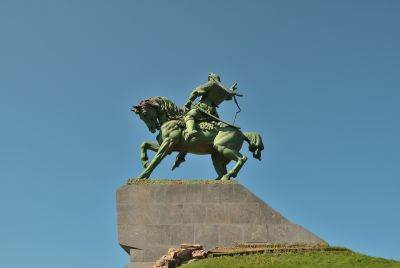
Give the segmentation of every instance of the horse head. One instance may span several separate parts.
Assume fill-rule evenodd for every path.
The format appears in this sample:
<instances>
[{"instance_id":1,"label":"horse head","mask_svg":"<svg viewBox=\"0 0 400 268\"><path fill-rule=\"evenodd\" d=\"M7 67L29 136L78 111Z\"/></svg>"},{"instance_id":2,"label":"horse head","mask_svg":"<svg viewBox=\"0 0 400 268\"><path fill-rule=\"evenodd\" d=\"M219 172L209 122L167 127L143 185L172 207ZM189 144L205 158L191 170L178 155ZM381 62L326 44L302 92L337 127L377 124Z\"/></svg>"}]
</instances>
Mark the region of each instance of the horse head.
<instances>
[{"instance_id":1,"label":"horse head","mask_svg":"<svg viewBox=\"0 0 400 268\"><path fill-rule=\"evenodd\" d=\"M131 110L140 116L140 118L144 121L151 132L153 133L160 129L161 125L167 121L172 120L178 119L182 118L183 114L183 110L170 100L164 97L157 96L141 101L138 106L133 106Z\"/></svg>"},{"instance_id":2,"label":"horse head","mask_svg":"<svg viewBox=\"0 0 400 268\"><path fill-rule=\"evenodd\" d=\"M140 119L146 124L150 132L153 133L160 129L160 124L158 118L159 118L157 110L157 106L152 103L150 99L146 99L148 100L143 100L137 105L132 107L131 111L138 115L139 115Z\"/></svg>"}]
</instances>

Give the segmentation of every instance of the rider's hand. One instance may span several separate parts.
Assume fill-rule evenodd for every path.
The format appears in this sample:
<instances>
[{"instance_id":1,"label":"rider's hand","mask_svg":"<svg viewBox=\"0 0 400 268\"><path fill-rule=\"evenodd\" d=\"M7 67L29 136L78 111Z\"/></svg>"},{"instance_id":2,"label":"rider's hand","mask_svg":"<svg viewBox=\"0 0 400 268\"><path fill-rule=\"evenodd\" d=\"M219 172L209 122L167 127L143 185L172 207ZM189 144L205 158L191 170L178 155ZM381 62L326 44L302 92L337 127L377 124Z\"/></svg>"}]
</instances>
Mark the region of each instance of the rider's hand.
<instances>
[{"instance_id":1,"label":"rider's hand","mask_svg":"<svg viewBox=\"0 0 400 268\"><path fill-rule=\"evenodd\" d=\"M188 112L191 108L191 104L192 103L188 102L184 105L184 112Z\"/></svg>"}]
</instances>

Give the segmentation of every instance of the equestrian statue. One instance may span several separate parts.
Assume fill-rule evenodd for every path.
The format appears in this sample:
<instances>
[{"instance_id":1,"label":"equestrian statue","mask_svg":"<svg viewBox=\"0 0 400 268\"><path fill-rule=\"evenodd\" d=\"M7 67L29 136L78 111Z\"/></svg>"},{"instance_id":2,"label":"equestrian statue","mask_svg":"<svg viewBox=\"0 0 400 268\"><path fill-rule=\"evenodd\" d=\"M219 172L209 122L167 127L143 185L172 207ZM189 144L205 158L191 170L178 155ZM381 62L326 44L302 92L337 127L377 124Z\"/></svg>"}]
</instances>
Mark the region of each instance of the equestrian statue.
<instances>
[{"instance_id":1,"label":"equestrian statue","mask_svg":"<svg viewBox=\"0 0 400 268\"><path fill-rule=\"evenodd\" d=\"M228 123L220 119L216 110L223 101L234 99L237 105L236 96L243 96L236 91L237 83L226 89L219 76L213 73L209 73L207 82L193 90L188 100L182 109L166 97L155 96L142 101L131 109L147 126L150 132L154 133L158 131L157 142L144 142L141 146L141 160L144 170L137 178L142 179L148 179L152 172L165 157L173 152L179 152L172 169L176 168L184 161L187 153L198 154L210 154L217 176L217 180L229 180L236 177L238 173L247 160L247 156L241 155L240 150L244 141L248 143L254 158L261 160L261 153L264 148L261 136L255 132L241 132L239 127ZM157 153L150 162L147 153L148 149ZM236 162L232 169L227 172L227 166L230 161ZM193 103L198 97L202 97L197 103Z\"/></svg>"}]
</instances>

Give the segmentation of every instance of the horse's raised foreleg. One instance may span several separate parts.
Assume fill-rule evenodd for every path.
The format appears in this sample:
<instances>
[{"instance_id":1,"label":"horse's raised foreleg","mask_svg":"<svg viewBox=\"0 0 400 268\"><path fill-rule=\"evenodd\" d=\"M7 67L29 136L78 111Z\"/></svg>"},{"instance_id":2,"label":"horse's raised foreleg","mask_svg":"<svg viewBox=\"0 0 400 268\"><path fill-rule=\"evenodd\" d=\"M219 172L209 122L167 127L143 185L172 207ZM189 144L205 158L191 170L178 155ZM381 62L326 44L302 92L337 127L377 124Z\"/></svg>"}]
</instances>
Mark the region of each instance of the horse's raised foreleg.
<instances>
[{"instance_id":1,"label":"horse's raised foreleg","mask_svg":"<svg viewBox=\"0 0 400 268\"><path fill-rule=\"evenodd\" d=\"M140 159L143 166L145 169L148 165L148 159L147 150L150 150L156 152L158 151L160 146L158 143L154 142L144 142L141 144L140 155Z\"/></svg>"},{"instance_id":2,"label":"horse's raised foreleg","mask_svg":"<svg viewBox=\"0 0 400 268\"><path fill-rule=\"evenodd\" d=\"M137 177L140 179L148 179L152 172L165 156L169 154L171 151L176 142L171 138L167 137L163 141L159 147L159 148L156 154L153 159L147 166L143 172Z\"/></svg>"}]
</instances>

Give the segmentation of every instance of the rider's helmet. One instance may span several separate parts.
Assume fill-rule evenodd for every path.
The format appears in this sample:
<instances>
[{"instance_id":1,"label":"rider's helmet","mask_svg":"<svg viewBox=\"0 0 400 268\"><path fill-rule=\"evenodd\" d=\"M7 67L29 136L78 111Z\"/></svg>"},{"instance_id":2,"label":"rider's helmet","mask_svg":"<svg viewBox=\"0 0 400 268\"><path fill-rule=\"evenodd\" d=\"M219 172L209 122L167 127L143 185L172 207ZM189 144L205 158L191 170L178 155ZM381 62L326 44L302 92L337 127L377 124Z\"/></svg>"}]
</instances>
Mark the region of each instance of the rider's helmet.
<instances>
[{"instance_id":1,"label":"rider's helmet","mask_svg":"<svg viewBox=\"0 0 400 268\"><path fill-rule=\"evenodd\" d=\"M219 82L221 82L220 76L214 73L210 72L208 75L208 81L215 80Z\"/></svg>"}]
</instances>

